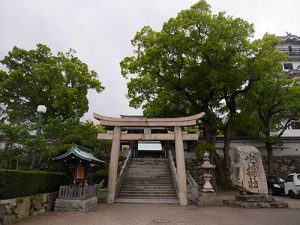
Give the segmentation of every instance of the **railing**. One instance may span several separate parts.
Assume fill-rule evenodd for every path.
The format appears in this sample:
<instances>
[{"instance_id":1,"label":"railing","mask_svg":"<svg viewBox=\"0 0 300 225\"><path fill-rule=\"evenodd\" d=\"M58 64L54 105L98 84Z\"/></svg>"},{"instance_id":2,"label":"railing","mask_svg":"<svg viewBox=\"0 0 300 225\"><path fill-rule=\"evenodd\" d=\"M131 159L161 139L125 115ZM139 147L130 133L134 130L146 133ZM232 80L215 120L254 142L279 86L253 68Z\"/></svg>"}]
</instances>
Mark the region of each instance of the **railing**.
<instances>
[{"instance_id":1,"label":"railing","mask_svg":"<svg viewBox=\"0 0 300 225\"><path fill-rule=\"evenodd\" d=\"M291 56L295 55L296 56L300 56L300 48L277 48L278 50L282 52L288 54L286 55L291 55Z\"/></svg>"},{"instance_id":2,"label":"railing","mask_svg":"<svg viewBox=\"0 0 300 225\"><path fill-rule=\"evenodd\" d=\"M199 190L199 186L192 176L189 172L190 171L186 171L187 179L187 185L188 199L194 201L196 201L198 198Z\"/></svg>"},{"instance_id":3,"label":"railing","mask_svg":"<svg viewBox=\"0 0 300 225\"><path fill-rule=\"evenodd\" d=\"M168 156L169 162L169 163L172 175L174 185L177 197L178 197L178 188L177 184L178 185L177 171L173 158L172 153L171 151L167 151L169 152L169 158Z\"/></svg>"},{"instance_id":4,"label":"railing","mask_svg":"<svg viewBox=\"0 0 300 225\"><path fill-rule=\"evenodd\" d=\"M90 198L96 196L96 191L99 186L99 184L95 184L97 185L89 186L85 186L77 185L79 186L74 185L68 186L60 186L59 194L59 198L64 199L85 199Z\"/></svg>"},{"instance_id":5,"label":"railing","mask_svg":"<svg viewBox=\"0 0 300 225\"><path fill-rule=\"evenodd\" d=\"M121 169L119 176L118 174L116 189L116 196L118 196L120 190L123 182L125 178L129 166L132 158L132 151L130 150Z\"/></svg>"}]
</instances>

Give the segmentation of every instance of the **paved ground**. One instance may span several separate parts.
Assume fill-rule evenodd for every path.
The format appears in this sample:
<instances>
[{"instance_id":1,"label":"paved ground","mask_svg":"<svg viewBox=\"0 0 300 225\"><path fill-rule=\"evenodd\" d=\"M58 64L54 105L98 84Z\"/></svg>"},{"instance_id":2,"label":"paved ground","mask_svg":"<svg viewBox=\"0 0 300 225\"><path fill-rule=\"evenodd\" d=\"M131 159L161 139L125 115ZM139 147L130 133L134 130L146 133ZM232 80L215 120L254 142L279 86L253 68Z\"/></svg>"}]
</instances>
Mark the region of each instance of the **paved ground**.
<instances>
[{"instance_id":1,"label":"paved ground","mask_svg":"<svg viewBox=\"0 0 300 225\"><path fill-rule=\"evenodd\" d=\"M223 207L199 208L193 205L185 207L181 207L175 204L117 204L109 205L102 203L95 208L86 213L56 213L52 212L34 216L25 219L17 224L20 225L122 225L153 225L158 224L162 225L166 224L179 225L300 225L300 209L247 209Z\"/></svg>"},{"instance_id":2,"label":"paved ground","mask_svg":"<svg viewBox=\"0 0 300 225\"><path fill-rule=\"evenodd\" d=\"M280 201L287 203L288 203L288 207L291 209L299 209L300 211L300 201L299 197L298 199L291 199L290 197L284 196L275 196L275 200ZM299 223L300 225L300 220Z\"/></svg>"}]
</instances>

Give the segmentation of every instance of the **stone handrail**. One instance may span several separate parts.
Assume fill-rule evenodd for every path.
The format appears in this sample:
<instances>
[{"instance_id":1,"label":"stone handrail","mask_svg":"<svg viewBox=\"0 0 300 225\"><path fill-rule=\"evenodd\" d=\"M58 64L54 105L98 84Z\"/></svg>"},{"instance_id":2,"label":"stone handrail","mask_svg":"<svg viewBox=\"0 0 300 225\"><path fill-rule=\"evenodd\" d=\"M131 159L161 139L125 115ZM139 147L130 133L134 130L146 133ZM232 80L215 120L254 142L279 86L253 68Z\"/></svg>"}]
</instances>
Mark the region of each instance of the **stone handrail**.
<instances>
[{"instance_id":1,"label":"stone handrail","mask_svg":"<svg viewBox=\"0 0 300 225\"><path fill-rule=\"evenodd\" d=\"M194 201L196 201L198 198L199 190L199 186L192 176L188 171L186 171L187 179L188 199Z\"/></svg>"},{"instance_id":2,"label":"stone handrail","mask_svg":"<svg viewBox=\"0 0 300 225\"><path fill-rule=\"evenodd\" d=\"M175 189L177 197L178 197L178 189L177 184L178 186L177 177L177 171L173 158L172 153L173 152L169 151L169 163L171 171L172 176Z\"/></svg>"},{"instance_id":3,"label":"stone handrail","mask_svg":"<svg viewBox=\"0 0 300 225\"><path fill-rule=\"evenodd\" d=\"M96 185L90 186L83 186L79 185L79 186L74 185L66 186L60 186L59 193L59 198L62 199L85 199L90 198L96 196L96 190L98 186L97 183Z\"/></svg>"},{"instance_id":4,"label":"stone handrail","mask_svg":"<svg viewBox=\"0 0 300 225\"><path fill-rule=\"evenodd\" d=\"M130 149L129 152L122 167L119 175L118 175L116 187L116 196L118 196L120 190L123 182L125 178L129 166L132 158L132 152Z\"/></svg>"}]
</instances>

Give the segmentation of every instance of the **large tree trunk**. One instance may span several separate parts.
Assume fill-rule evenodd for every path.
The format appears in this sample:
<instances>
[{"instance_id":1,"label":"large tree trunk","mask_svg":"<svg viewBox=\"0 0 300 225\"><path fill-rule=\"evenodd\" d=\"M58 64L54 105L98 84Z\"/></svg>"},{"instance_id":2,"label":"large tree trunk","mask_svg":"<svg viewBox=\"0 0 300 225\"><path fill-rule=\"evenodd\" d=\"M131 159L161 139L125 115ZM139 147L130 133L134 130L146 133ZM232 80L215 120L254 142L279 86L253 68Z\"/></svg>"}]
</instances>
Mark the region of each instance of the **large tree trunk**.
<instances>
[{"instance_id":1,"label":"large tree trunk","mask_svg":"<svg viewBox=\"0 0 300 225\"><path fill-rule=\"evenodd\" d=\"M216 125L216 121L213 115L209 114L205 114L208 115L204 123L204 125L203 130L206 142L212 144L213 148L213 152L211 154L211 163L215 165L216 167L214 174L215 174L213 183L215 183L217 187L221 187L223 184L225 179L224 172L223 161L216 151L215 144L216 146L216 138L217 134Z\"/></svg>"},{"instance_id":2,"label":"large tree trunk","mask_svg":"<svg viewBox=\"0 0 300 225\"><path fill-rule=\"evenodd\" d=\"M230 171L230 166L229 151L231 139L231 131L235 117L236 113L236 106L234 100L233 100L229 103L227 103L229 110L229 117L226 125L224 131L224 145L223 149L224 159L224 171L225 177L224 188L231 188Z\"/></svg>"},{"instance_id":3,"label":"large tree trunk","mask_svg":"<svg viewBox=\"0 0 300 225\"><path fill-rule=\"evenodd\" d=\"M268 142L265 142L267 153L267 161L268 171L268 175L273 175L273 159L272 144L267 141Z\"/></svg>"},{"instance_id":4,"label":"large tree trunk","mask_svg":"<svg viewBox=\"0 0 300 225\"><path fill-rule=\"evenodd\" d=\"M230 160L229 153L231 138L231 130L233 125L235 114L235 110L234 112L230 112L229 118L226 125L224 132L224 145L223 149L224 159L224 173L225 177L224 188L229 188L231 187L230 172Z\"/></svg>"}]
</instances>

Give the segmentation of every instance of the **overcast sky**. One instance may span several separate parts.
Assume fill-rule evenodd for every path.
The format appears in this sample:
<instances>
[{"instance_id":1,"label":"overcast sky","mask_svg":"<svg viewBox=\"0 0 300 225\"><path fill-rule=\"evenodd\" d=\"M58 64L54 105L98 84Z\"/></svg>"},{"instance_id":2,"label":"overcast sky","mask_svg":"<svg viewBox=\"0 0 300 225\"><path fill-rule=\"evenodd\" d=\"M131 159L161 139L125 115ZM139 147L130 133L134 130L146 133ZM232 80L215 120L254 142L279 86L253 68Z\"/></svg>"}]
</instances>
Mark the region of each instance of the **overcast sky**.
<instances>
[{"instance_id":1,"label":"overcast sky","mask_svg":"<svg viewBox=\"0 0 300 225\"><path fill-rule=\"evenodd\" d=\"M89 68L97 72L105 90L100 94L89 92L89 112L85 114L84 119L92 119L92 112L105 115L118 117L122 114L136 115L142 113L141 109L137 110L129 108L125 95L127 91L126 80L121 77L119 62L125 57L131 55L133 50L130 41L138 30L144 26L149 25L156 30L160 29L164 21L175 16L180 11L188 8L196 2L196 0L0 0L0 59L15 46L26 49L34 49L37 43L43 43L50 47L55 54L58 50L65 52L70 48L76 49L78 58L88 64ZM265 32L283 35L287 32L300 36L300 31L299 23L300 19L300 0L208 0L213 12L226 11L228 15L242 18L254 24L256 38L261 38Z\"/></svg>"}]
</instances>

